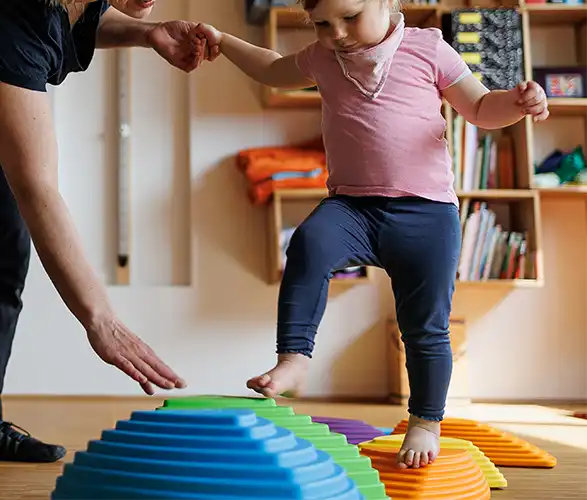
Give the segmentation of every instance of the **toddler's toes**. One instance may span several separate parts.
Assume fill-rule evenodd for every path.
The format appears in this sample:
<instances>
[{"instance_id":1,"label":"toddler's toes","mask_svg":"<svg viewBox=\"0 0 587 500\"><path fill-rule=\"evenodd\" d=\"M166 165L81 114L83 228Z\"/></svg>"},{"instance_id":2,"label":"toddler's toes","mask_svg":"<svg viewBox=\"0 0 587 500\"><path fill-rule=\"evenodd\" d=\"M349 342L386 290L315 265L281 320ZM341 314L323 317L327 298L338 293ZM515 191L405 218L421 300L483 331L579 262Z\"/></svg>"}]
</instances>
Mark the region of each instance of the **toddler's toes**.
<instances>
[{"instance_id":1,"label":"toddler's toes","mask_svg":"<svg viewBox=\"0 0 587 500\"><path fill-rule=\"evenodd\" d=\"M424 467L428 465L429 463L429 454L424 452L423 451L420 455L419 461L418 462L420 466Z\"/></svg>"},{"instance_id":2,"label":"toddler's toes","mask_svg":"<svg viewBox=\"0 0 587 500\"><path fill-rule=\"evenodd\" d=\"M414 455L412 466L412 467L416 469L420 467L421 463L421 453L419 452L415 452Z\"/></svg>"},{"instance_id":3,"label":"toddler's toes","mask_svg":"<svg viewBox=\"0 0 587 500\"><path fill-rule=\"evenodd\" d=\"M258 392L262 392L262 390L268 387L271 383L271 378L268 374L265 374L249 379L247 383L247 387Z\"/></svg>"},{"instance_id":4,"label":"toddler's toes","mask_svg":"<svg viewBox=\"0 0 587 500\"><path fill-rule=\"evenodd\" d=\"M413 449L402 449L399 453L397 459L399 467L403 469L411 467L414 461L414 457L415 453Z\"/></svg>"}]
</instances>

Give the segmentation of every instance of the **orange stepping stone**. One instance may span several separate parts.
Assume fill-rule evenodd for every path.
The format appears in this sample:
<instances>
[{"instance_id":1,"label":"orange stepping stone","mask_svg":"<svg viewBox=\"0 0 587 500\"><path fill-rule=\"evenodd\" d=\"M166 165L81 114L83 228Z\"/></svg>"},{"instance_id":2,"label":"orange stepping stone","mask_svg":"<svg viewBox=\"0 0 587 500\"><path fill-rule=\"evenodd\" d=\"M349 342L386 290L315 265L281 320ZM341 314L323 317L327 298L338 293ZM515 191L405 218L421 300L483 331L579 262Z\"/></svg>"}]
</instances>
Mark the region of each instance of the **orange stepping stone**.
<instances>
[{"instance_id":1,"label":"orange stepping stone","mask_svg":"<svg viewBox=\"0 0 587 500\"><path fill-rule=\"evenodd\" d=\"M496 466L509 467L540 468L551 468L557 465L557 459L549 453L534 445L513 435L490 426L472 420L455 418L446 418L441 424L441 436L463 439L471 442L481 450ZM407 430L408 419L404 419L397 425L392 434L404 434Z\"/></svg>"},{"instance_id":2,"label":"orange stepping stone","mask_svg":"<svg viewBox=\"0 0 587 500\"><path fill-rule=\"evenodd\" d=\"M491 496L491 490L483 472L468 450L462 449L441 449L439 455L435 461L427 466L416 469L400 469L397 465L396 458L400 447L380 446L370 443L361 443L359 448L362 455L370 458L373 467L379 471L380 481L386 486L386 494L395 500L489 500Z\"/></svg>"}]
</instances>

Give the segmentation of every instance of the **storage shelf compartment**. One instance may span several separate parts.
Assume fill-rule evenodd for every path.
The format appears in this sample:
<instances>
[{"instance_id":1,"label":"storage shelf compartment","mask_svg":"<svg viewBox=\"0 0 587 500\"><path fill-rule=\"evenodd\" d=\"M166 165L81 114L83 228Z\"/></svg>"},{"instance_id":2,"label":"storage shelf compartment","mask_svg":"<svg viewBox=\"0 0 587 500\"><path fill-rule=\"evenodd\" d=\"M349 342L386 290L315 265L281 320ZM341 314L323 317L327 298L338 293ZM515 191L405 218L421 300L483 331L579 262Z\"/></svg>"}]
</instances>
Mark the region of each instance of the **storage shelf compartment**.
<instances>
[{"instance_id":1,"label":"storage shelf compartment","mask_svg":"<svg viewBox=\"0 0 587 500\"><path fill-rule=\"evenodd\" d=\"M529 190L530 196L516 199L501 199L479 196L464 201L461 210L461 219L463 234L463 241L459 268L458 287L485 284L493 286L516 287L534 287L542 285L542 266L541 235L539 209L539 194Z\"/></svg>"},{"instance_id":2,"label":"storage shelf compartment","mask_svg":"<svg viewBox=\"0 0 587 500\"><path fill-rule=\"evenodd\" d=\"M522 11L527 11L531 23L537 25L555 25L584 24L587 22L587 4L565 4L543 3L527 3L522 7Z\"/></svg>"}]
</instances>

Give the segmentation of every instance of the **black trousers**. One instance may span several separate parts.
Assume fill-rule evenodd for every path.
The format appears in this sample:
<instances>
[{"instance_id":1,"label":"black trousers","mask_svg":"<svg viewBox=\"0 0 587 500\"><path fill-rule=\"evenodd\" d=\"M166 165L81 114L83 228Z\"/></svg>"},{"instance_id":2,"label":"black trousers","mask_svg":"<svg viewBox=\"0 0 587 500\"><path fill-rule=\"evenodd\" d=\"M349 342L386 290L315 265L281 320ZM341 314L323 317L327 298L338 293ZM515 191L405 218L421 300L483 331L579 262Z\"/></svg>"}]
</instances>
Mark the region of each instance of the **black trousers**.
<instances>
[{"instance_id":1,"label":"black trousers","mask_svg":"<svg viewBox=\"0 0 587 500\"><path fill-rule=\"evenodd\" d=\"M17 324L22 307L21 297L29 267L31 248L29 231L20 213L14 196L7 182L2 169L0 167L0 396L3 389L6 370L10 357ZM2 420L2 404L0 398L0 420Z\"/></svg>"}]
</instances>

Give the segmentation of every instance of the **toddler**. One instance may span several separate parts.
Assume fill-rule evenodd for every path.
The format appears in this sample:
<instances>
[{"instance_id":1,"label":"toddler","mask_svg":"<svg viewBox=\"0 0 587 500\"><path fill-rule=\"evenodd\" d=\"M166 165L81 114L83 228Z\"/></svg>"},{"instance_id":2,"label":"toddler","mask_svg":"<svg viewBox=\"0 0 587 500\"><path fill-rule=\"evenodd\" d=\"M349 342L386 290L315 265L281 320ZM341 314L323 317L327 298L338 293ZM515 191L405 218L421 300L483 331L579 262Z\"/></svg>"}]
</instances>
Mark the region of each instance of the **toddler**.
<instances>
[{"instance_id":1,"label":"toddler","mask_svg":"<svg viewBox=\"0 0 587 500\"><path fill-rule=\"evenodd\" d=\"M330 278L334 271L354 264L382 267L389 275L396 302L396 313L405 346L410 389L408 430L397 459L400 468L425 466L438 456L440 431L452 369L452 356L448 329L461 243L458 201L453 186L451 159L444 136L446 123L441 113L443 96L467 121L487 130L512 125L528 114L541 121L548 117L545 93L535 82L523 82L510 91L489 91L473 74L455 50L443 40L441 30L406 27L396 0L302 0L318 39L295 54L284 56L221 32L208 25L200 25L199 36L210 45L209 61L221 54L256 81L267 86L292 89L317 86L322 97L322 124L329 176L328 195L296 230L291 240L279 296L277 338L277 364L273 369L248 381L248 387L268 397L299 394L303 387L318 327L325 309Z\"/></svg>"}]
</instances>

